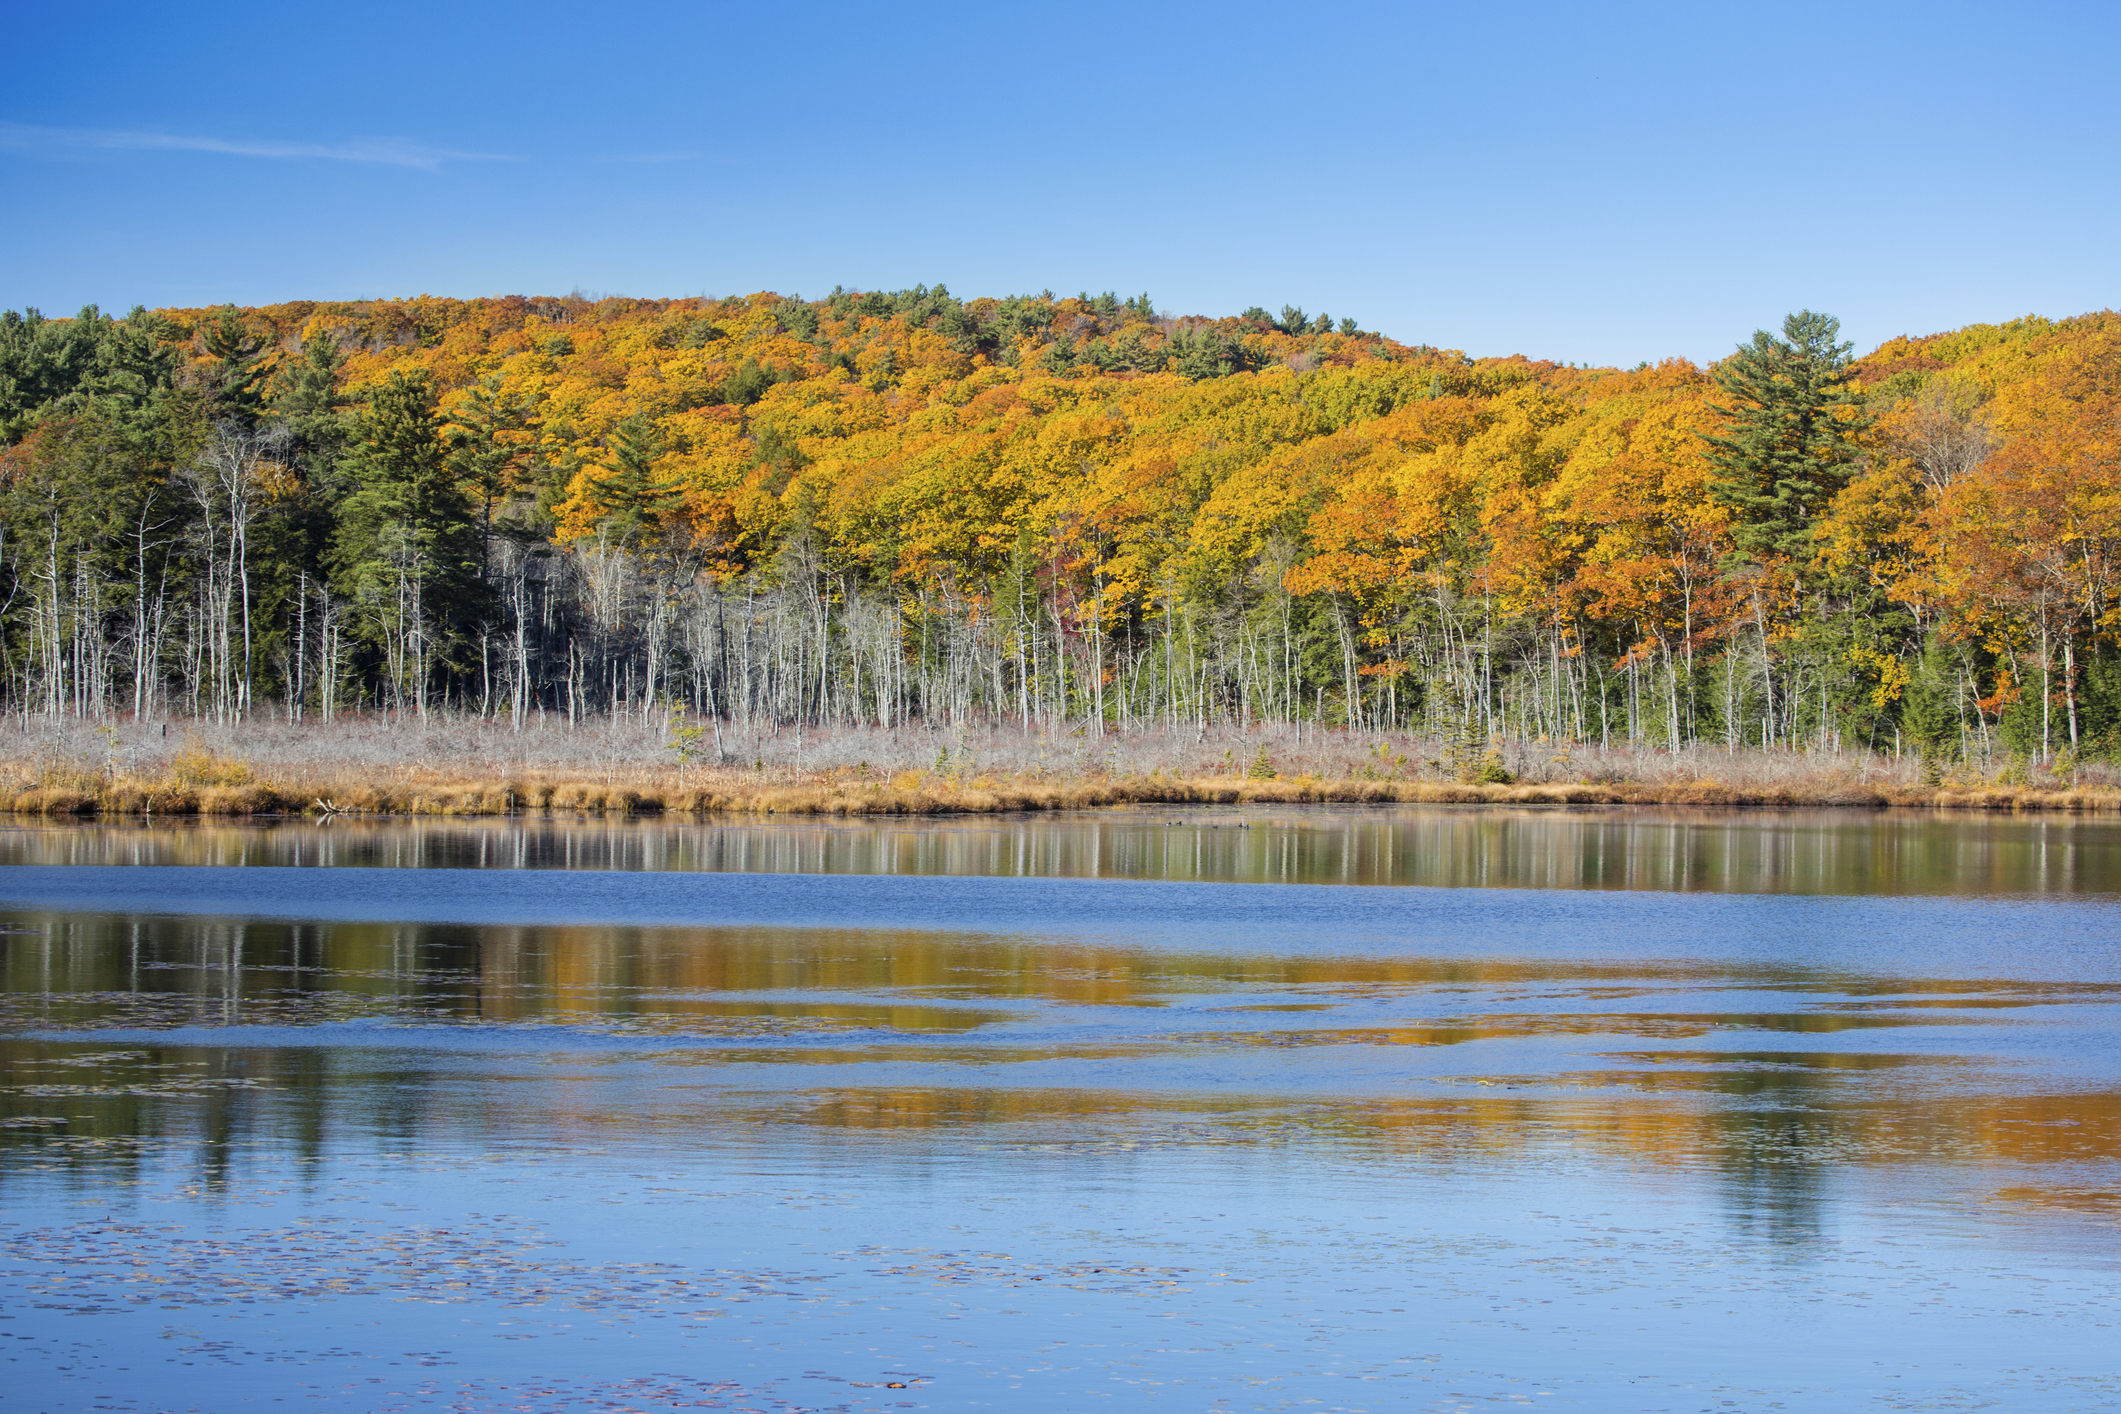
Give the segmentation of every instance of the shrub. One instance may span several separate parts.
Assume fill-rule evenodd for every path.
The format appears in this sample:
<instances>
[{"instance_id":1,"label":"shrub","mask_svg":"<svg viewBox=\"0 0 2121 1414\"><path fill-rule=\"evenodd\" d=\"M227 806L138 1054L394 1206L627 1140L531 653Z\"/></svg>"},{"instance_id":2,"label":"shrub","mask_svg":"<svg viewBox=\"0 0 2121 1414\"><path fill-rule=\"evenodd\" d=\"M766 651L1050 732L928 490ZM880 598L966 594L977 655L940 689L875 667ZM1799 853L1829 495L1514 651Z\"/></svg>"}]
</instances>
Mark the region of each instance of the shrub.
<instances>
[{"instance_id":1,"label":"shrub","mask_svg":"<svg viewBox=\"0 0 2121 1414\"><path fill-rule=\"evenodd\" d=\"M1491 748L1473 772L1471 784L1514 784L1517 777L1505 767L1499 748Z\"/></svg>"},{"instance_id":2,"label":"shrub","mask_svg":"<svg viewBox=\"0 0 2121 1414\"><path fill-rule=\"evenodd\" d=\"M252 783L254 773L246 760L216 755L194 740L190 742L171 759L170 775L179 784L189 786L243 786Z\"/></svg>"}]
</instances>

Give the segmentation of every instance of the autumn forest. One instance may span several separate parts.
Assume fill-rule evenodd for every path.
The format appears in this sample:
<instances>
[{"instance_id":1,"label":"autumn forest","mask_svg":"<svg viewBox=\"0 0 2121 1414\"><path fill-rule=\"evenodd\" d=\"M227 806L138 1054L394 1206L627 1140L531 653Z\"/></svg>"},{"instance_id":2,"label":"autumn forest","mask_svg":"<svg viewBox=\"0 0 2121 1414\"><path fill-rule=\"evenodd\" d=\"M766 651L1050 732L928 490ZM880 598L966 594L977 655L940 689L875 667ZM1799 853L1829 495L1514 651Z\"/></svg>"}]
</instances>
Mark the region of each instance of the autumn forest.
<instances>
[{"instance_id":1,"label":"autumn forest","mask_svg":"<svg viewBox=\"0 0 2121 1414\"><path fill-rule=\"evenodd\" d=\"M1407 345L1300 308L1176 318L1139 294L960 299L940 286L824 297L418 299L0 319L0 683L18 720L476 715L503 724L623 715L834 726L1001 721L1079 733L1290 722L1490 739L1873 752L1931 761L2080 760L2120 753L2121 317L2032 318L1892 341L1859 357L1828 315L1801 311L1715 362L1592 368Z\"/></svg>"}]
</instances>

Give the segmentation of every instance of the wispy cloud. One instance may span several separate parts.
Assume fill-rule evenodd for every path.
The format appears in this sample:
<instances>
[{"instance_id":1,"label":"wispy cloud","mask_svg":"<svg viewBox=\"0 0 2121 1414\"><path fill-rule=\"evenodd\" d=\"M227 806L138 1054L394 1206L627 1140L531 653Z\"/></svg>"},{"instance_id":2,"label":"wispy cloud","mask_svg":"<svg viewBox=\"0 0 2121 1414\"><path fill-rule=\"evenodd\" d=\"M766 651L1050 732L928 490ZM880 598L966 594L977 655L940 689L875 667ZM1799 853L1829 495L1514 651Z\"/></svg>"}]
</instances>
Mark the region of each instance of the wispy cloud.
<instances>
[{"instance_id":1,"label":"wispy cloud","mask_svg":"<svg viewBox=\"0 0 2121 1414\"><path fill-rule=\"evenodd\" d=\"M660 164L710 160L717 160L713 154L694 151L672 151L670 152L622 153L603 154L597 159L606 162L640 164Z\"/></svg>"},{"instance_id":2,"label":"wispy cloud","mask_svg":"<svg viewBox=\"0 0 2121 1414\"><path fill-rule=\"evenodd\" d=\"M317 160L435 170L446 162L515 160L502 155L435 148L403 138L365 137L325 143L219 137L130 130L42 127L0 121L0 148L17 151L53 153L88 150L183 151L272 160Z\"/></svg>"}]
</instances>

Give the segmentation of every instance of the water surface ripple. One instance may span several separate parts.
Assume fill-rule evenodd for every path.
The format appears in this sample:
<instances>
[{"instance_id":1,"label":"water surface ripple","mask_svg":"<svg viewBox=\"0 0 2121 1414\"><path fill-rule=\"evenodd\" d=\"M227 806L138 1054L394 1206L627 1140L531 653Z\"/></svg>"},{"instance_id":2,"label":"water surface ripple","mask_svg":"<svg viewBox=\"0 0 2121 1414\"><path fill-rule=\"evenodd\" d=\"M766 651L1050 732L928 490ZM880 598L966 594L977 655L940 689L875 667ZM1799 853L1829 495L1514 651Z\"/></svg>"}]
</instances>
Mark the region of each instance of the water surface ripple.
<instances>
[{"instance_id":1,"label":"water surface ripple","mask_svg":"<svg viewBox=\"0 0 2121 1414\"><path fill-rule=\"evenodd\" d=\"M2114 1363L2121 1164L2121 832L2100 822L1901 814L1463 810L1156 811L934 824L494 821L0 830L0 1352L24 1409L222 1410L280 1402L325 1409L1194 1410L2121 1409Z\"/></svg>"}]
</instances>

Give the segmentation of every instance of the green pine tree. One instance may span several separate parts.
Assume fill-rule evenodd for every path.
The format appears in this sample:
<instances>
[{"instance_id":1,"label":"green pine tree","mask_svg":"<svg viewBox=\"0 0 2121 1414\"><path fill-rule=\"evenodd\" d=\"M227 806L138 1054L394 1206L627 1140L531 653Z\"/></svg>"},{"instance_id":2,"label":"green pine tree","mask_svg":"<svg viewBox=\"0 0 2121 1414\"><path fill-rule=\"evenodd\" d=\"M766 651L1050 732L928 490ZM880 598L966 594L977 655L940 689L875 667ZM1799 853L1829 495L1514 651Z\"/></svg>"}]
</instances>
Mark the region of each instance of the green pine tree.
<instances>
[{"instance_id":1,"label":"green pine tree","mask_svg":"<svg viewBox=\"0 0 2121 1414\"><path fill-rule=\"evenodd\" d=\"M137 436L158 419L157 405L172 388L179 357L171 342L174 332L166 318L137 307L121 321L111 318L90 304L69 320L46 320L36 309L0 312L0 442L14 443L45 418L77 416L91 412L127 424Z\"/></svg>"},{"instance_id":2,"label":"green pine tree","mask_svg":"<svg viewBox=\"0 0 2121 1414\"><path fill-rule=\"evenodd\" d=\"M173 386L180 355L173 345L175 330L166 317L136 305L122 321L105 317L96 322L96 365L81 387L85 402L92 402L105 414L137 426L153 420L156 405ZM95 312L92 306L82 317Z\"/></svg>"},{"instance_id":3,"label":"green pine tree","mask_svg":"<svg viewBox=\"0 0 2121 1414\"><path fill-rule=\"evenodd\" d=\"M1734 537L1742 555L1755 559L1798 555L1809 538L1813 519L1846 480L1859 453L1854 438L1870 424L1867 418L1845 415L1857 400L1849 384L1851 343L1836 343L1840 324L1831 316L1804 311L1786 317L1780 339L1761 329L1713 372L1717 383L1733 401L1715 410L1731 419L1726 435L1707 437L1719 476L1712 484L1713 493L1739 514Z\"/></svg>"},{"instance_id":4,"label":"green pine tree","mask_svg":"<svg viewBox=\"0 0 2121 1414\"><path fill-rule=\"evenodd\" d=\"M637 412L619 422L606 442L612 465L608 472L591 475L607 511L602 524L623 542L630 543L659 537L683 498L673 482L657 477L656 465L666 449L661 433L650 418Z\"/></svg>"},{"instance_id":5,"label":"green pine tree","mask_svg":"<svg viewBox=\"0 0 2121 1414\"><path fill-rule=\"evenodd\" d=\"M1160 371L1167 359L1166 351L1160 348L1152 349L1144 338L1141 326L1131 326L1113 343L1109 356L1109 367L1140 372Z\"/></svg>"},{"instance_id":6,"label":"green pine tree","mask_svg":"<svg viewBox=\"0 0 2121 1414\"><path fill-rule=\"evenodd\" d=\"M466 495L476 506L479 534L479 560L482 578L486 576L495 505L521 487L529 455L530 410L520 402L502 397L500 376L492 375L467 390L451 413L452 426L448 439L450 465Z\"/></svg>"},{"instance_id":7,"label":"green pine tree","mask_svg":"<svg viewBox=\"0 0 2121 1414\"><path fill-rule=\"evenodd\" d=\"M283 364L272 381L270 407L273 415L288 427L297 457L315 474L329 472L358 432L360 419L348 410L354 402L342 389L343 368L347 360L334 335L321 331L303 340L300 358Z\"/></svg>"},{"instance_id":8,"label":"green pine tree","mask_svg":"<svg viewBox=\"0 0 2121 1414\"><path fill-rule=\"evenodd\" d=\"M392 371L388 382L374 393L349 462L357 486L342 507L336 553L341 569L360 580L407 552L417 557L424 572L441 583L467 579L476 561L472 514L446 453L435 390L427 372Z\"/></svg>"},{"instance_id":9,"label":"green pine tree","mask_svg":"<svg viewBox=\"0 0 2121 1414\"><path fill-rule=\"evenodd\" d=\"M1241 346L1212 330L1182 328L1167 338L1161 351L1176 372L1192 381L1224 376L1242 369L1244 364Z\"/></svg>"},{"instance_id":10,"label":"green pine tree","mask_svg":"<svg viewBox=\"0 0 2121 1414\"><path fill-rule=\"evenodd\" d=\"M1929 636L1913 666L1903 695L1901 725L1909 741L1925 758L1938 754L1956 754L1960 732L1957 669L1949 652L1934 633Z\"/></svg>"},{"instance_id":11,"label":"green pine tree","mask_svg":"<svg viewBox=\"0 0 2121 1414\"><path fill-rule=\"evenodd\" d=\"M424 711L436 673L445 672L465 629L490 606L478 577L478 544L472 512L448 458L434 383L425 369L409 373L400 368L373 395L347 463L355 488L341 505L331 551L332 568L343 592L362 606L361 629L379 652L398 704L414 703Z\"/></svg>"},{"instance_id":12,"label":"green pine tree","mask_svg":"<svg viewBox=\"0 0 2121 1414\"><path fill-rule=\"evenodd\" d=\"M776 382L774 373L747 356L724 383L721 392L722 399L730 405L748 406L758 401Z\"/></svg>"},{"instance_id":13,"label":"green pine tree","mask_svg":"<svg viewBox=\"0 0 2121 1414\"><path fill-rule=\"evenodd\" d=\"M218 416L233 419L245 428L254 427L264 412L267 387L266 342L250 333L234 304L223 307L215 319L201 327L201 337L206 353L216 361L212 393Z\"/></svg>"}]
</instances>

